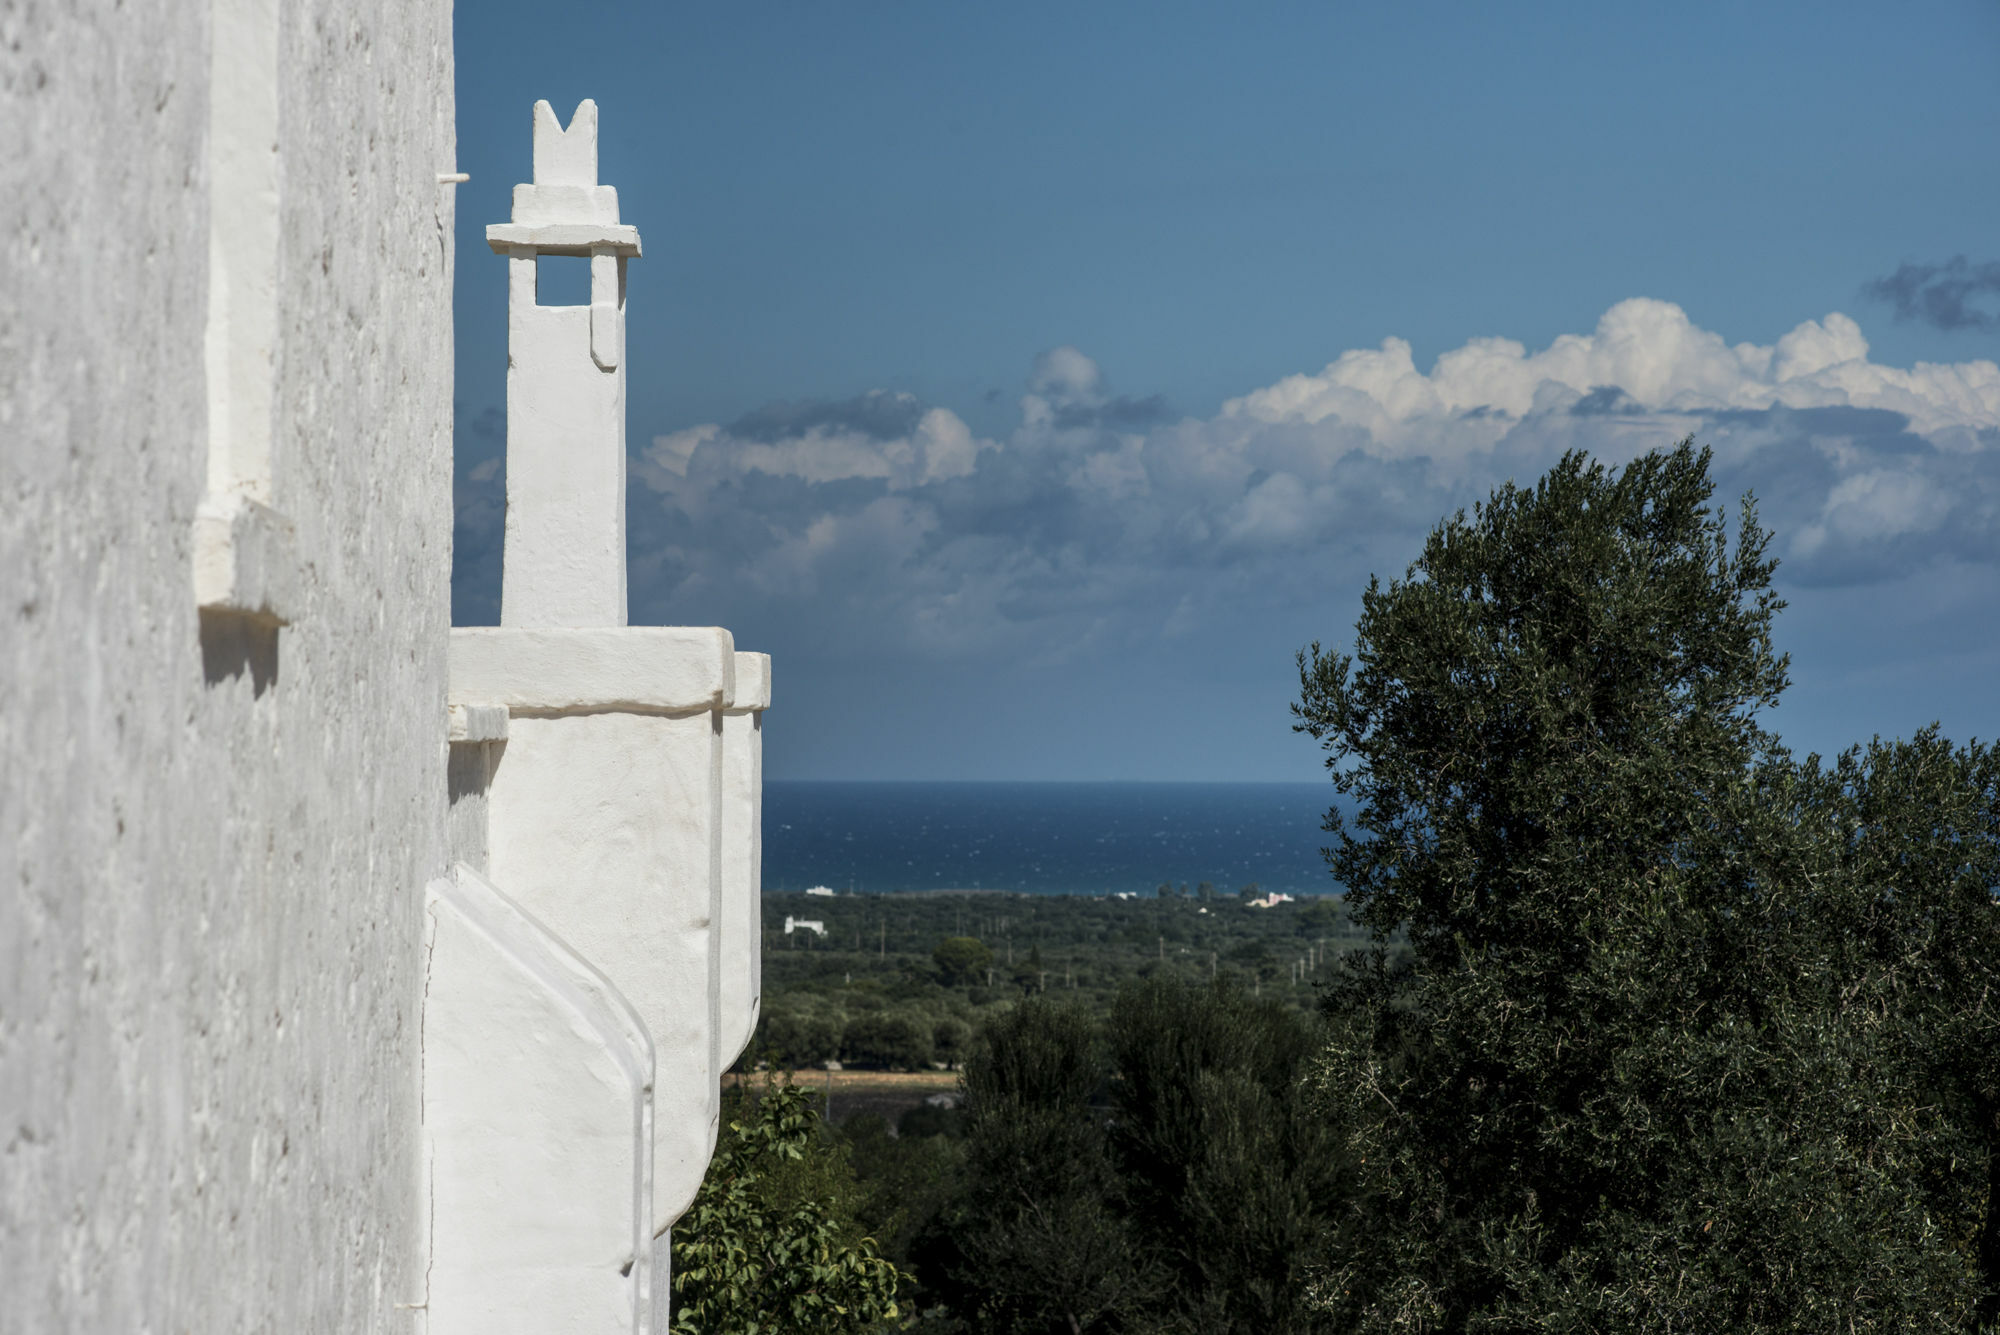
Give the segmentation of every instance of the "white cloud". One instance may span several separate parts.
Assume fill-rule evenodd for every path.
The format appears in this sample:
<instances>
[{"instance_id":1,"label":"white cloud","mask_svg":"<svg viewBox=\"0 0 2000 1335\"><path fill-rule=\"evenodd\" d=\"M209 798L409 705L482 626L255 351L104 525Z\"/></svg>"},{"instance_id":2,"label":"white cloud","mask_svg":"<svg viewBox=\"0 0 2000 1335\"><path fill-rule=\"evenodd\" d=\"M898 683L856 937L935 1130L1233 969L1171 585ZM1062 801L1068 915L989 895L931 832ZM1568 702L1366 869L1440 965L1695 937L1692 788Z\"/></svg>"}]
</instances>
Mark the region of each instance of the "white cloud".
<instances>
[{"instance_id":1,"label":"white cloud","mask_svg":"<svg viewBox=\"0 0 2000 1335\"><path fill-rule=\"evenodd\" d=\"M1028 383L1030 393L1045 400L1064 401L1090 397L1098 392L1102 381L1100 369L1093 360L1074 347L1065 345L1043 352L1036 358Z\"/></svg>"},{"instance_id":2,"label":"white cloud","mask_svg":"<svg viewBox=\"0 0 2000 1335\"><path fill-rule=\"evenodd\" d=\"M833 404L775 405L729 426L704 425L656 438L635 470L654 507L635 506L635 606L654 619L736 619L755 606L802 634L950 653L1105 636L1195 632L1201 619L1403 568L1431 523L1510 478L1526 483L1573 447L1617 463L1691 433L1715 447L1722 498L1754 486L1793 580L1853 582L1891 578L1935 560L2000 562L2000 367L1986 360L1898 369L1873 362L1859 326L1838 312L1803 323L1772 345L1731 344L1668 302L1636 298L1611 307L1588 334L1564 335L1537 352L1507 338L1476 338L1421 370L1403 339L1340 354L1317 373L1293 375L1228 401L1214 417L1173 419L1160 400L1115 397L1101 368L1077 348L1056 348L1037 358L1021 402L1021 425L1004 439L978 439L951 410L887 392Z\"/></svg>"},{"instance_id":3,"label":"white cloud","mask_svg":"<svg viewBox=\"0 0 2000 1335\"><path fill-rule=\"evenodd\" d=\"M1830 492L1819 518L1802 530L1794 547L1806 556L1817 552L1831 539L1863 542L1893 538L1929 529L1950 513L1951 501L1931 480L1917 473L1873 469L1842 479Z\"/></svg>"},{"instance_id":4,"label":"white cloud","mask_svg":"<svg viewBox=\"0 0 2000 1335\"><path fill-rule=\"evenodd\" d=\"M1701 414L1724 410L1830 406L1877 407L1907 414L1918 432L2000 423L2000 367L1987 360L1949 366L1922 364L1909 371L1869 363L1867 343L1855 321L1839 313L1801 324L1771 347L1726 344L1721 336L1693 325L1680 307L1663 301L1634 297L1610 308L1590 335L1563 335L1538 354L1511 340L1483 337L1441 356L1428 376L1415 368L1406 341L1387 338L1379 350L1349 351L1315 375L1296 375L1225 404L1223 414L1265 422L1319 422L1333 416L1368 427L1385 453L1425 448L1443 419L1485 413L1493 424L1468 439L1499 440L1506 421L1557 410L1608 387L1622 391L1636 409L1658 413Z\"/></svg>"}]
</instances>

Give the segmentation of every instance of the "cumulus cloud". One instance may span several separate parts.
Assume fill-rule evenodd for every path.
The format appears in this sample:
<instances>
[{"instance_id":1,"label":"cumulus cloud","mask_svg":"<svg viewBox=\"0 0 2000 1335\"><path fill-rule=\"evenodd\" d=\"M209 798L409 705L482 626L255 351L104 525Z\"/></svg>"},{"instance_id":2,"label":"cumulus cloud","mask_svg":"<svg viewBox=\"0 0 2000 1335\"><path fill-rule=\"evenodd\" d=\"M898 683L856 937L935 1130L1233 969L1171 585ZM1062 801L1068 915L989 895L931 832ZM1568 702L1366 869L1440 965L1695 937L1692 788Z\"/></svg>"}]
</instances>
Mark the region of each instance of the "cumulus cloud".
<instances>
[{"instance_id":1,"label":"cumulus cloud","mask_svg":"<svg viewBox=\"0 0 2000 1335\"><path fill-rule=\"evenodd\" d=\"M1897 368L1873 362L1859 325L1842 313L1804 322L1771 346L1728 342L1667 302L1634 298L1610 308L1590 332L1563 336L1538 351L1506 338L1476 338L1419 369L1405 340L1391 338L1229 400L1212 417L1173 416L1161 400L1120 396L1085 352L1062 346L1038 357L1022 390L1018 427L998 438L978 438L950 408L887 392L839 402L773 405L737 420L660 435L635 458L631 526L633 613L638 622L717 621L860 658L890 649L934 656L1057 654L1113 641L1148 644L1401 571L1432 523L1509 479L1528 482L1573 447L1617 463L1690 434L1715 448L1722 500L1754 488L1790 581L1834 585L1886 580L1940 561L2000 564L2000 367L1987 360Z\"/></svg>"},{"instance_id":2,"label":"cumulus cloud","mask_svg":"<svg viewBox=\"0 0 2000 1335\"><path fill-rule=\"evenodd\" d=\"M2000 262L1973 264L1962 254L1942 263L1903 263L1894 274L1870 282L1864 289L1866 295L1891 304L1898 321L1915 320L1945 331L2000 329L2000 310L1983 309L1981 303L2000 304Z\"/></svg>"},{"instance_id":3,"label":"cumulus cloud","mask_svg":"<svg viewBox=\"0 0 2000 1335\"><path fill-rule=\"evenodd\" d=\"M1028 379L1028 393L1022 400L1023 425L1026 429L1049 428L1069 431L1105 428L1141 429L1168 420L1172 415L1164 397L1157 395L1140 398L1111 395L1106 391L1101 373L1095 362L1075 347L1064 345L1039 354Z\"/></svg>"}]
</instances>

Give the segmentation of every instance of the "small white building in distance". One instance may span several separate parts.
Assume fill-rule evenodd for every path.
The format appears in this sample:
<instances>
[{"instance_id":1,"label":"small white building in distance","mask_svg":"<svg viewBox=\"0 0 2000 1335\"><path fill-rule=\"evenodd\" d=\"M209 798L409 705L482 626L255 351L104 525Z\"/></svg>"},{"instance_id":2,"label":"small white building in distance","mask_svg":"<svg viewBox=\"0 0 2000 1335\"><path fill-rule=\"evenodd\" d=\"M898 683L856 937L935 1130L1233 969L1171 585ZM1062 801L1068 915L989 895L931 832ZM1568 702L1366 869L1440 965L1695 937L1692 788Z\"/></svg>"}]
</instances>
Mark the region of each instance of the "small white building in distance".
<instances>
[{"instance_id":1,"label":"small white building in distance","mask_svg":"<svg viewBox=\"0 0 2000 1335\"><path fill-rule=\"evenodd\" d=\"M805 890L804 894L809 896L828 897L834 897L836 893L832 888L824 886L815 886Z\"/></svg>"},{"instance_id":2,"label":"small white building in distance","mask_svg":"<svg viewBox=\"0 0 2000 1335\"><path fill-rule=\"evenodd\" d=\"M808 920L795 918L788 914L785 920L784 933L790 935L797 931L801 932L810 931L821 937L826 937L826 929L823 920Z\"/></svg>"},{"instance_id":3,"label":"small white building in distance","mask_svg":"<svg viewBox=\"0 0 2000 1335\"><path fill-rule=\"evenodd\" d=\"M442 0L83 0L20 11L0 52L0 100L13 149L0 160L0 618L0 1325L10 1332L664 1332L669 1229L698 1186L717 1135L717 1076L747 1044L758 1015L761 738L771 672L722 628L628 626L624 558L625 275L641 240L596 172L597 109L586 100L565 125L546 102L521 124L524 176L477 272L455 274L452 8ZM454 282L509 291L508 498L501 626L450 627ZM543 256L588 257L589 305L544 306L535 281Z\"/></svg>"}]
</instances>

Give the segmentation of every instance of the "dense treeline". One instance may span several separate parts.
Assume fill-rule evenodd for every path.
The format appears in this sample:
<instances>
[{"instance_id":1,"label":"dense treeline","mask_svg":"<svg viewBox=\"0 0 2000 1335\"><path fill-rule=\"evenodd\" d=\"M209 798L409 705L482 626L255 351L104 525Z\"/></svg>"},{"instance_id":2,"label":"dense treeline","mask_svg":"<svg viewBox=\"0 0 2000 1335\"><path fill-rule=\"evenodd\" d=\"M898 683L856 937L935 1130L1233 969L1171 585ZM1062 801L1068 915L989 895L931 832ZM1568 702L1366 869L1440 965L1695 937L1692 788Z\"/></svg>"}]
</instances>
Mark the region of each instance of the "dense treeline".
<instances>
[{"instance_id":1,"label":"dense treeline","mask_svg":"<svg viewBox=\"0 0 2000 1335\"><path fill-rule=\"evenodd\" d=\"M1330 857L1353 920L1371 936L1299 1007L1287 990L1156 967L1090 1007L1056 993L989 1008L970 1047L962 1113L852 1126L818 1144L852 1173L851 1215L899 1267L904 1327L939 1331L1790 1332L1987 1331L2000 1314L2000 750L1951 744L1934 729L1826 759L1791 755L1761 721L1787 685L1767 539L1747 501L1731 532L1709 503L1708 456L1686 444L1613 471L1572 455L1531 488L1510 487L1437 527L1404 579L1367 589L1351 654L1302 654L1298 728L1322 743L1342 804L1329 813Z\"/></svg>"},{"instance_id":2,"label":"dense treeline","mask_svg":"<svg viewBox=\"0 0 2000 1335\"><path fill-rule=\"evenodd\" d=\"M1249 997L1230 979L1205 984L1155 976L1129 982L1102 1013L1072 998L1029 998L994 1013L965 1068L962 1109L916 1108L902 1117L895 1136L880 1116L853 1117L839 1129L804 1130L798 1112L813 1093L780 1083L753 1109L731 1094L736 1125L693 1213L676 1228L676 1293L731 1331L725 1302L758 1291L767 1314L811 1287L785 1258L814 1253L829 1238L850 1238L857 1260L837 1275L852 1290L879 1250L901 1270L898 1325L931 1332L1138 1330L1165 1332L1299 1332L1323 1329L1312 1286L1348 1216L1353 1177L1340 1136L1303 1092L1324 1037L1319 1020L1284 1000ZM798 1161L781 1163L767 1148L785 1125ZM892 1328L864 1321L844 1324L820 1312L813 1331ZM745 1176L745 1145L764 1156L766 1180ZM744 1279L767 1254L762 1285ZM716 1242L718 1233L747 1239L735 1247ZM796 1239L781 1221L798 1218Z\"/></svg>"},{"instance_id":3,"label":"dense treeline","mask_svg":"<svg viewBox=\"0 0 2000 1335\"><path fill-rule=\"evenodd\" d=\"M1068 1000L1092 1014L1106 1011L1125 984L1142 977L1232 982L1249 995L1308 1011L1315 1003L1315 985L1332 977L1339 957L1367 940L1331 895L1255 908L1256 886L1224 894L1201 884L1165 884L1157 896L1129 899L987 893L944 895L843 896L766 895L763 1015L747 1057L804 1068L834 1061L863 1069L918 1070L963 1064L978 1026L1026 996ZM795 926L801 919L821 924L825 933Z\"/></svg>"},{"instance_id":4,"label":"dense treeline","mask_svg":"<svg viewBox=\"0 0 2000 1335\"><path fill-rule=\"evenodd\" d=\"M1291 1332L1315 1329L1310 1281L1342 1216L1349 1174L1338 1134L1298 1094L1316 1047L1315 1024L1292 1008L1242 997L1232 986L1151 980L1130 986L1100 1023L1076 1007L1029 1001L994 1023L966 1076L965 1151L956 1187L913 1248L935 1327L979 1331Z\"/></svg>"}]
</instances>

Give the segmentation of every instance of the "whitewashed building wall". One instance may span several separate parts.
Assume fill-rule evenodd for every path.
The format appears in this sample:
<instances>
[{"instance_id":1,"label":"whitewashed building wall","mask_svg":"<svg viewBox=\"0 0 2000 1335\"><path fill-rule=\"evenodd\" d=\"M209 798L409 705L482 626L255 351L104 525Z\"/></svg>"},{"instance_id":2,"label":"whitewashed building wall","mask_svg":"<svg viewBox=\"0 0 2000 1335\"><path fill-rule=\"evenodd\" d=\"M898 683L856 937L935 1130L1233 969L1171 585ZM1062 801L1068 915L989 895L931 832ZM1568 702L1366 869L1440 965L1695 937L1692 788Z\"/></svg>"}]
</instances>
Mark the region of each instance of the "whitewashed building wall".
<instances>
[{"instance_id":1,"label":"whitewashed building wall","mask_svg":"<svg viewBox=\"0 0 2000 1335\"><path fill-rule=\"evenodd\" d=\"M434 0L82 0L0 13L0 619L0 1325L11 1331L403 1331L469 1327L426 1288L435 1257L437 1153L477 1160L479 1137L542 1135L532 1114L457 1144L422 1118L451 1064L426 1072L424 1032L515 1011L520 1035L595 1034L515 1073L529 1084L560 1067L621 1085L709 1081L756 996L743 945L703 940L698 1052L629 1029L636 1009L560 934L515 951L538 982L521 992L484 964L426 1015L427 954L453 911L528 941L505 885L478 876L493 846L513 850L487 789L509 766L506 706L453 698L449 618L453 142L451 8ZM556 1237L483 1236L489 1257L538 1246L547 1266L612 1264L557 1226ZM630 1237L663 1253L665 1215L613 1164ZM562 1328L640 1330L658 1319L658 1297L577 1316ZM716 848L703 863L710 882L672 891L700 908L755 855ZM706 703L717 735L745 710L732 695ZM702 1124L677 1130L676 1146L713 1140L705 1092ZM755 793L705 799L713 811L755 811ZM493 1079L493 1052L472 1051L479 1079ZM597 1189L579 1178L565 1206Z\"/></svg>"}]
</instances>

